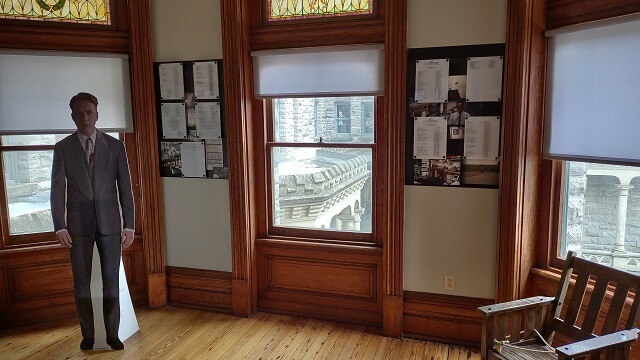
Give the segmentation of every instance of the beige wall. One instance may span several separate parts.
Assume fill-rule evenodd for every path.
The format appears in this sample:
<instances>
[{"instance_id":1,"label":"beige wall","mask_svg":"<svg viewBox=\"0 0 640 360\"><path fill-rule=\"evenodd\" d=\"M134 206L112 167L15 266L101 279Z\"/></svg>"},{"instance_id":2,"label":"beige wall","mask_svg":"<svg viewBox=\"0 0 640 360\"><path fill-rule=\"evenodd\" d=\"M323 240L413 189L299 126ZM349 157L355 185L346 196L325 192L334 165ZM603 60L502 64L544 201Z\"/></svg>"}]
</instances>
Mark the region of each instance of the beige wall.
<instances>
[{"instance_id":1,"label":"beige wall","mask_svg":"<svg viewBox=\"0 0 640 360\"><path fill-rule=\"evenodd\" d=\"M173 266L224 271L231 271L231 251L228 180L163 178L162 183L163 187L166 243L166 261L168 266ZM178 2L171 0L151 0L151 14L154 61L201 60L222 58L222 43L219 0L182 0Z\"/></svg>"},{"instance_id":2,"label":"beige wall","mask_svg":"<svg viewBox=\"0 0 640 360\"><path fill-rule=\"evenodd\" d=\"M498 224L498 191L494 189L483 189L405 186L404 281L404 290L485 298L493 298L495 291L495 273ZM498 43L505 42L506 10L506 0L408 0L408 47L413 48ZM455 276L455 291L444 291L444 276Z\"/></svg>"},{"instance_id":3,"label":"beige wall","mask_svg":"<svg viewBox=\"0 0 640 360\"><path fill-rule=\"evenodd\" d=\"M407 186L405 199L404 285L406 290L487 298L494 297L495 255L497 236L498 191L489 189L459 189ZM229 214L228 182L223 180L210 180L163 178L167 245L167 265L226 271L231 271L231 248ZM500 43L505 41L506 0L409 0L408 43L409 48L492 43ZM222 58L219 0L183 0L178 7L173 0L151 0L151 13L155 61L192 60ZM444 291L444 275L455 275L456 290L451 292Z\"/></svg>"}]
</instances>

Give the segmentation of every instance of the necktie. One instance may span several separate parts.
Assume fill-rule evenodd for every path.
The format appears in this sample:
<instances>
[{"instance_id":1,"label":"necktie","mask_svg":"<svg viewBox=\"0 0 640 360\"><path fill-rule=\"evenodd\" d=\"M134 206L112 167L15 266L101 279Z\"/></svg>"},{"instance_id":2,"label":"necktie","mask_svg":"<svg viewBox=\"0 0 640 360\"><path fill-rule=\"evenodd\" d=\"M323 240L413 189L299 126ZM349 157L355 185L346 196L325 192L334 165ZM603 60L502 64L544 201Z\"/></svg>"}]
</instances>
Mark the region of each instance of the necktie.
<instances>
[{"instance_id":1,"label":"necktie","mask_svg":"<svg viewBox=\"0 0 640 360\"><path fill-rule=\"evenodd\" d=\"M93 157L94 153L93 142L91 138L87 138L85 144L85 150L87 163L91 166L92 164Z\"/></svg>"}]
</instances>

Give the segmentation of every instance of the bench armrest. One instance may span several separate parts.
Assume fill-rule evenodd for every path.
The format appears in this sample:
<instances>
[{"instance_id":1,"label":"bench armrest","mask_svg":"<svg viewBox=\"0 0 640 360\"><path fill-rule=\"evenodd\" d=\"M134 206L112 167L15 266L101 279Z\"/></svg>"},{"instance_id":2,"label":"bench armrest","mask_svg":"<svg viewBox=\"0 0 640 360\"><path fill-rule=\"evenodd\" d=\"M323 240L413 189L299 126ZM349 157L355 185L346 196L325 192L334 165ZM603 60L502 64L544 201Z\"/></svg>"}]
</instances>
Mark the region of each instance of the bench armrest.
<instances>
[{"instance_id":1,"label":"bench armrest","mask_svg":"<svg viewBox=\"0 0 640 360\"><path fill-rule=\"evenodd\" d=\"M570 358L586 355L592 352L605 349L606 348L637 340L638 329L620 331L602 336L582 341L559 347L555 350L560 354L564 355Z\"/></svg>"},{"instance_id":2,"label":"bench armrest","mask_svg":"<svg viewBox=\"0 0 640 360\"><path fill-rule=\"evenodd\" d=\"M536 296L534 297L523 299L507 302L479 307L478 311L484 314L486 317L514 311L525 310L531 308L540 307L538 306L549 304L553 302L555 298L551 297Z\"/></svg>"}]
</instances>

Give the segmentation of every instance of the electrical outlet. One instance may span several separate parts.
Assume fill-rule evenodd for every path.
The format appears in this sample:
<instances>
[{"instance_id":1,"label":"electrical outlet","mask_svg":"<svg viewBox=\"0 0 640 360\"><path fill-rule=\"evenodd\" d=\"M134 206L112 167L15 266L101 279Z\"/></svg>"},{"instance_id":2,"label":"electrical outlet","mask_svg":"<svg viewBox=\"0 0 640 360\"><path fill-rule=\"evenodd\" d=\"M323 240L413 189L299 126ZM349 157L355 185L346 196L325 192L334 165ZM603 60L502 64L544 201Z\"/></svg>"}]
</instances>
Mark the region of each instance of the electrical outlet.
<instances>
[{"instance_id":1,"label":"electrical outlet","mask_svg":"<svg viewBox=\"0 0 640 360\"><path fill-rule=\"evenodd\" d=\"M445 276L444 285L444 289L447 290L452 291L455 289L454 282L454 276Z\"/></svg>"}]
</instances>

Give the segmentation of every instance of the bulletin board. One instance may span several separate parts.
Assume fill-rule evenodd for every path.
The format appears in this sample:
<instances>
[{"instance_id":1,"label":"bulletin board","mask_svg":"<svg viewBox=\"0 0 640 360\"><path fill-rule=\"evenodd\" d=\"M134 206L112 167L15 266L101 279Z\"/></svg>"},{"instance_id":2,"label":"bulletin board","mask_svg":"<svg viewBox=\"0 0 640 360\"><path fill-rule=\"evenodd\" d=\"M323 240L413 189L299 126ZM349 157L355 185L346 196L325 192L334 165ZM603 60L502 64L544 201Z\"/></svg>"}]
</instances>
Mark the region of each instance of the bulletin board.
<instances>
[{"instance_id":1,"label":"bulletin board","mask_svg":"<svg viewBox=\"0 0 640 360\"><path fill-rule=\"evenodd\" d=\"M228 170L225 129L222 75L222 59L170 62L154 62L154 73L156 96L156 106L160 160L160 175L164 177L183 177L224 179L228 178Z\"/></svg>"},{"instance_id":2,"label":"bulletin board","mask_svg":"<svg viewBox=\"0 0 640 360\"><path fill-rule=\"evenodd\" d=\"M502 122L502 85L505 44L480 45L411 49L408 53L407 80L407 97L405 184L421 186L445 186L491 188L498 188L500 164L500 145Z\"/></svg>"}]
</instances>

